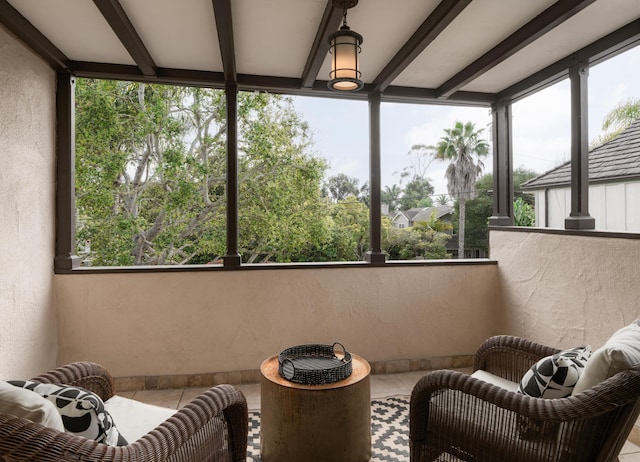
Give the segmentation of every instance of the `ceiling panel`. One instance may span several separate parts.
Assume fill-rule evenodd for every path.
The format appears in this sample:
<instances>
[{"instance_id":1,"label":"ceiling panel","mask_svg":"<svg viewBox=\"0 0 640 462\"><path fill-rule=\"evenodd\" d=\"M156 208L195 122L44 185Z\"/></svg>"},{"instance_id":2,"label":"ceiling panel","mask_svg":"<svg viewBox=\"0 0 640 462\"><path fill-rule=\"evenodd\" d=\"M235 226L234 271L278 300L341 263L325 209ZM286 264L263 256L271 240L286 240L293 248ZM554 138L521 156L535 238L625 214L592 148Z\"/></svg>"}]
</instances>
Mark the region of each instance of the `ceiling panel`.
<instances>
[{"instance_id":1,"label":"ceiling panel","mask_svg":"<svg viewBox=\"0 0 640 462\"><path fill-rule=\"evenodd\" d=\"M132 64L135 63L92 1L86 0L10 0L9 3L17 10L70 59L76 61L85 61L105 63Z\"/></svg>"},{"instance_id":2,"label":"ceiling panel","mask_svg":"<svg viewBox=\"0 0 640 462\"><path fill-rule=\"evenodd\" d=\"M326 0L232 0L232 7L236 61L238 73L300 78L303 72L306 61L314 40L326 6Z\"/></svg>"},{"instance_id":3,"label":"ceiling panel","mask_svg":"<svg viewBox=\"0 0 640 462\"><path fill-rule=\"evenodd\" d=\"M531 74L565 57L615 30L640 17L640 0L608 0L594 3L528 46L464 87L464 90L490 92L497 92L514 84Z\"/></svg>"},{"instance_id":4,"label":"ceiling panel","mask_svg":"<svg viewBox=\"0 0 640 462\"><path fill-rule=\"evenodd\" d=\"M508 0L474 0L432 44L394 81L393 85L435 88L439 86L525 24L531 19L553 4L553 0L518 1Z\"/></svg>"},{"instance_id":5,"label":"ceiling panel","mask_svg":"<svg viewBox=\"0 0 640 462\"><path fill-rule=\"evenodd\" d=\"M387 88L386 96L403 100L434 100L433 92L423 92L415 88L437 89L481 56L552 5L557 0L473 0L453 21ZM239 74L299 79L302 75L329 0L229 0L232 9L236 67ZM66 65L56 53L39 42L38 35L28 36L30 31L6 4L11 5L38 29L72 61L136 65L92 0L0 0L0 21L58 68ZM177 70L223 71L212 0L118 0L157 66ZM594 3L462 88L468 92L479 92L487 94L459 93L457 102L488 102L497 93L640 17L640 0L596 0ZM442 0L362 0L348 12L348 25L363 36L361 67L365 83L373 82ZM325 88L297 88L295 79L244 79L246 88L271 88L277 91L316 94L329 91ZM141 72L134 68L82 65L75 68L81 75L120 78L140 78ZM207 84L212 77L190 72L165 73L169 82ZM329 74L328 45L324 44L319 58L324 61L316 78L327 81ZM334 95L364 99L365 93L354 95ZM636 23L626 30L633 34ZM398 89L403 85L414 89Z\"/></svg>"},{"instance_id":6,"label":"ceiling panel","mask_svg":"<svg viewBox=\"0 0 640 462\"><path fill-rule=\"evenodd\" d=\"M120 0L121 4L158 67L212 71L222 71L222 64L213 9L211 0Z\"/></svg>"},{"instance_id":7,"label":"ceiling panel","mask_svg":"<svg viewBox=\"0 0 640 462\"><path fill-rule=\"evenodd\" d=\"M408 40L440 2L440 0L403 0L401 9L397 3L386 0L363 0L355 7L349 10L347 14L347 23L350 28L363 36L363 40L361 56L361 69L364 81L370 83L382 70ZM319 80L329 80L330 60L328 53L318 76Z\"/></svg>"}]
</instances>

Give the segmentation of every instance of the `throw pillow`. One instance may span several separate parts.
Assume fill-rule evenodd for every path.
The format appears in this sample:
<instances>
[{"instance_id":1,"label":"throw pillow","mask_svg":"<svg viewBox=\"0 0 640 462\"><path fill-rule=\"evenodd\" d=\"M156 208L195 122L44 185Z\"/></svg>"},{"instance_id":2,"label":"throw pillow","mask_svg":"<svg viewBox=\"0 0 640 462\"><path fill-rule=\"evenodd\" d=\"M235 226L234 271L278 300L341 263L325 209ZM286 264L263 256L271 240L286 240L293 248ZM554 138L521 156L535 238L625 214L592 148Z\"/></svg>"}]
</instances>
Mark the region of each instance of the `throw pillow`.
<instances>
[{"instance_id":1,"label":"throw pillow","mask_svg":"<svg viewBox=\"0 0 640 462\"><path fill-rule=\"evenodd\" d=\"M0 413L11 415L21 418L27 419L47 427L55 429L59 431L64 431L63 422L53 403L39 395L23 388L18 388L6 382L0 381Z\"/></svg>"},{"instance_id":2,"label":"throw pillow","mask_svg":"<svg viewBox=\"0 0 640 462\"><path fill-rule=\"evenodd\" d=\"M585 346L563 351L540 360L523 376L517 392L533 397L553 399L570 396L591 354L591 346Z\"/></svg>"},{"instance_id":3,"label":"throw pillow","mask_svg":"<svg viewBox=\"0 0 640 462\"><path fill-rule=\"evenodd\" d=\"M618 373L640 363L640 320L636 320L631 324L624 327L615 332L603 346L595 351L574 389L573 395L580 393L600 383Z\"/></svg>"},{"instance_id":4,"label":"throw pillow","mask_svg":"<svg viewBox=\"0 0 640 462\"><path fill-rule=\"evenodd\" d=\"M30 390L52 402L61 416L65 431L74 435L81 436L112 446L121 446L129 444L119 433L110 414L105 410L103 402L99 396L83 388L59 384L45 384L29 381L9 381L12 385Z\"/></svg>"}]
</instances>

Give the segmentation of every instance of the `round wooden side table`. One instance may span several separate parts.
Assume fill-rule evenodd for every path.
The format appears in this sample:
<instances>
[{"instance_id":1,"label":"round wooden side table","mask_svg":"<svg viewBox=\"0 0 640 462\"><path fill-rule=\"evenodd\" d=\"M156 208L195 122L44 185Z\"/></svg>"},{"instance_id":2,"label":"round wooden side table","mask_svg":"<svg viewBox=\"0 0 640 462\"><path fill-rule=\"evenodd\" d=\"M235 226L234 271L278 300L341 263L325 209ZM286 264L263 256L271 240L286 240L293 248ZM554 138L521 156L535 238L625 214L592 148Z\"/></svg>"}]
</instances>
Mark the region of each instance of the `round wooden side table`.
<instances>
[{"instance_id":1,"label":"round wooden side table","mask_svg":"<svg viewBox=\"0 0 640 462\"><path fill-rule=\"evenodd\" d=\"M352 462L365 462L371 459L371 441L370 366L368 362L359 356L352 354L352 374L346 379L327 385L304 385L291 382L281 377L278 371L278 356L273 356L262 362L261 369L261 456L263 462L325 462L329 461Z\"/></svg>"}]
</instances>

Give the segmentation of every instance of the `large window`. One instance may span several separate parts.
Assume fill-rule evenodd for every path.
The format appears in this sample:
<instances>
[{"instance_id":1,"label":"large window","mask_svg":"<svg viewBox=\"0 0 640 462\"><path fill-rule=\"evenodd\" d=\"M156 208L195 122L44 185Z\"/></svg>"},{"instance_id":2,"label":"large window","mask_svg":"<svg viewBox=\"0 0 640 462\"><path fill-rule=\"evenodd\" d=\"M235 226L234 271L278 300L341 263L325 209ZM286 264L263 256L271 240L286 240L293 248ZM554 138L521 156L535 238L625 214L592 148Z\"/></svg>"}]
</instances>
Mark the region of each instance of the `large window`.
<instances>
[{"instance_id":1,"label":"large window","mask_svg":"<svg viewBox=\"0 0 640 462\"><path fill-rule=\"evenodd\" d=\"M635 205L640 194L640 175L631 166L637 153L621 138L615 139L640 116L640 48L634 48L590 68L588 78L589 100L588 106L589 146L589 215L595 219L595 230L640 232L640 216ZM515 194L532 201L535 212L535 226L564 229L566 218L571 214L571 112L570 81L566 79L520 101L513 105L513 154ZM528 182L532 174L540 177Z\"/></svg>"},{"instance_id":2,"label":"large window","mask_svg":"<svg viewBox=\"0 0 640 462\"><path fill-rule=\"evenodd\" d=\"M76 88L76 251L85 266L220 264L226 252L226 104L224 91L118 81L77 79ZM318 122L327 115L322 100L293 98L256 92L241 92L238 97L238 248L243 263L351 261L362 260L369 246L368 171L367 117L360 118L360 126L333 121L333 128ZM333 110L342 115L352 113L354 102L332 102ZM354 103L366 113L366 103Z\"/></svg>"},{"instance_id":3,"label":"large window","mask_svg":"<svg viewBox=\"0 0 640 462\"><path fill-rule=\"evenodd\" d=\"M487 107L459 107L453 106L397 104L385 103L382 112L382 201L386 217L383 228L383 243L390 259L435 259L452 258L462 254L459 247L461 242L465 249L464 256L486 255L488 247L488 233L487 220L492 214L492 199L489 194L493 166L491 143L491 113ZM469 156L465 158L471 168L450 178L446 173L462 159L458 156L462 149L468 150ZM467 175L471 180L464 182L462 177ZM464 201L462 217L459 205Z\"/></svg>"}]
</instances>

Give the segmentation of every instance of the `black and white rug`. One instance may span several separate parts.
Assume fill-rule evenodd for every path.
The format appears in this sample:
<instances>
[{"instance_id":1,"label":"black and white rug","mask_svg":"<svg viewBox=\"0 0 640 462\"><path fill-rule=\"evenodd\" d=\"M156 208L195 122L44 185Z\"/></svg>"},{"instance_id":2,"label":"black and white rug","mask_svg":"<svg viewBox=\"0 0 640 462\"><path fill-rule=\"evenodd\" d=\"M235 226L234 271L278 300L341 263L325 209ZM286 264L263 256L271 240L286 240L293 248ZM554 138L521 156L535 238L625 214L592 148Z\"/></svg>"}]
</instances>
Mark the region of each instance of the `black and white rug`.
<instances>
[{"instance_id":1,"label":"black and white rug","mask_svg":"<svg viewBox=\"0 0 640 462\"><path fill-rule=\"evenodd\" d=\"M404 396L371 401L371 432L372 454L371 462L409 462L409 398ZM260 462L260 411L250 411L249 416L249 427L247 461Z\"/></svg>"}]
</instances>

